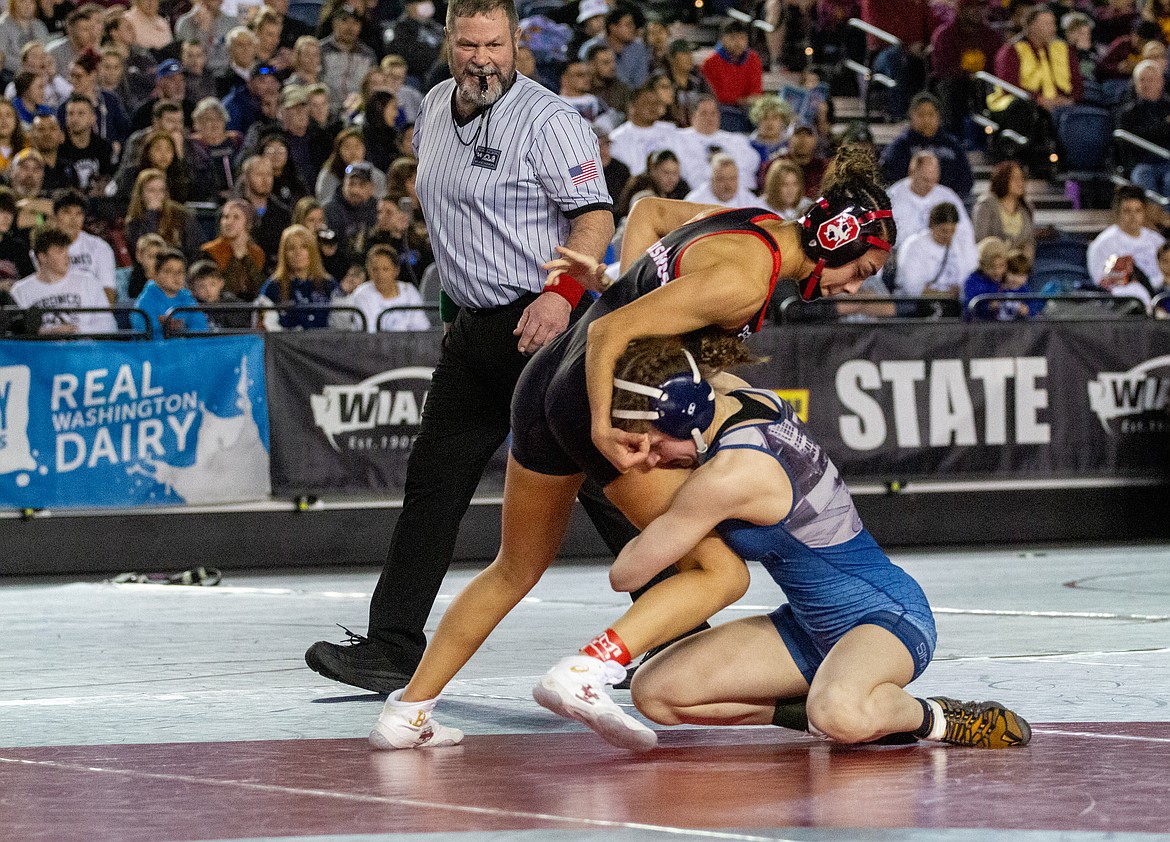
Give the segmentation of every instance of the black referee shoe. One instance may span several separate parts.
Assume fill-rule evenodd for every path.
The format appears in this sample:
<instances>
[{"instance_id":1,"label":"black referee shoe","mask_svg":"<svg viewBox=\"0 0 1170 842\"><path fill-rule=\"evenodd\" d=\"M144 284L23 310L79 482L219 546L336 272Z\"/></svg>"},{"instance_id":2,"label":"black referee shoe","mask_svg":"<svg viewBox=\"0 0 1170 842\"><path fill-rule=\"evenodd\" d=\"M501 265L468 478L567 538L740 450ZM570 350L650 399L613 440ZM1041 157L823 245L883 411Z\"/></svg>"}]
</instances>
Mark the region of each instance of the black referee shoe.
<instances>
[{"instance_id":1,"label":"black referee shoe","mask_svg":"<svg viewBox=\"0 0 1170 842\"><path fill-rule=\"evenodd\" d=\"M350 639L344 644L319 641L310 646L305 655L306 665L319 674L334 681L378 693L388 694L405 687L409 682L413 671L407 672L384 655L374 641L345 629Z\"/></svg>"}]
</instances>

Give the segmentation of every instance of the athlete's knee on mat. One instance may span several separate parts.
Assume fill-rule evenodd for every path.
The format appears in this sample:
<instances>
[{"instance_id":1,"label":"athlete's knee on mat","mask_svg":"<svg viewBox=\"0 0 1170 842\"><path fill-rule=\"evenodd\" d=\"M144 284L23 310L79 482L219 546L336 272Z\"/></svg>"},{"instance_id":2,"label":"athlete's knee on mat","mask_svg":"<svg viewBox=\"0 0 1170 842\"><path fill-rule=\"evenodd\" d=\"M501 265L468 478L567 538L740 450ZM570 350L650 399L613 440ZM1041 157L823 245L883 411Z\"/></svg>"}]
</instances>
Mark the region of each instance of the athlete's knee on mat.
<instances>
[{"instance_id":1,"label":"athlete's knee on mat","mask_svg":"<svg viewBox=\"0 0 1170 842\"><path fill-rule=\"evenodd\" d=\"M810 690L807 701L807 715L811 727L838 742L847 743L865 742L873 738L880 729L879 716L875 706L869 699L838 685L829 685L824 687L814 687Z\"/></svg>"},{"instance_id":2,"label":"athlete's knee on mat","mask_svg":"<svg viewBox=\"0 0 1170 842\"><path fill-rule=\"evenodd\" d=\"M683 680L676 672L651 668L654 662L652 659L640 667L634 676L631 685L631 696L636 708L647 718L660 725L676 725L684 723L680 714L685 705L678 700L685 698L687 680ZM693 676L688 680L693 682Z\"/></svg>"}]
</instances>

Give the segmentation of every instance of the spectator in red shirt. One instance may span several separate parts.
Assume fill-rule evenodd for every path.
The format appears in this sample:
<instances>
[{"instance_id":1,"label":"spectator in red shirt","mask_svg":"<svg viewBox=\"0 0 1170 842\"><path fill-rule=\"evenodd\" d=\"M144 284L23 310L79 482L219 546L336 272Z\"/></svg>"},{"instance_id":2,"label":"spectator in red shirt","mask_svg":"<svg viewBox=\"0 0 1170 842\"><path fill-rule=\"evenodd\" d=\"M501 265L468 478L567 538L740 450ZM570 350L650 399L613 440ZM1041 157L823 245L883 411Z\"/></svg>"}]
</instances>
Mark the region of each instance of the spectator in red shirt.
<instances>
[{"instance_id":1,"label":"spectator in red shirt","mask_svg":"<svg viewBox=\"0 0 1170 842\"><path fill-rule=\"evenodd\" d=\"M725 22L721 27L719 40L714 52L703 62L702 71L720 104L722 113L721 127L730 131L751 131L751 125L746 112L763 92L762 81L763 70L761 56L749 47L749 30L746 24L733 19Z\"/></svg>"},{"instance_id":2,"label":"spectator in red shirt","mask_svg":"<svg viewBox=\"0 0 1170 842\"><path fill-rule=\"evenodd\" d=\"M983 0L958 0L955 17L934 32L931 41L931 75L934 81L935 90L943 104L943 123L945 130L960 139L964 137L964 115L982 110L982 105L976 102L977 90L973 77L974 72L991 69L997 49L1003 44L999 33L986 22Z\"/></svg>"}]
</instances>

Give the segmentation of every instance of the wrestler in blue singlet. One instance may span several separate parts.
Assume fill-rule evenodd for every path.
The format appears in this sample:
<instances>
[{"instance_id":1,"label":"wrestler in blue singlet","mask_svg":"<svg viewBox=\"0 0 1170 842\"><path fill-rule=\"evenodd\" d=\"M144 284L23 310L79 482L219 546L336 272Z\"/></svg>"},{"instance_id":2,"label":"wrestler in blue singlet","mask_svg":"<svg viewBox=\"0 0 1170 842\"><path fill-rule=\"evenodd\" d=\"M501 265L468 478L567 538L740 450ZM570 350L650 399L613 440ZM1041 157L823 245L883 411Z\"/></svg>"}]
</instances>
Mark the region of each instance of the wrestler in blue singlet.
<instances>
[{"instance_id":1,"label":"wrestler in blue singlet","mask_svg":"<svg viewBox=\"0 0 1170 842\"><path fill-rule=\"evenodd\" d=\"M775 525L763 526L740 520L726 520L716 528L721 538L739 557L760 562L790 600L769 615L806 680L810 681L831 647L850 630L865 623L887 629L902 641L914 658L916 678L930 662L936 642L935 625L928 601L918 584L888 558L862 524L848 490L825 451L810 438L792 406L770 391L743 388L730 393L743 407L723 424L709 449L708 460L725 449L754 449L775 458L792 482L793 500L789 514Z\"/></svg>"}]
</instances>

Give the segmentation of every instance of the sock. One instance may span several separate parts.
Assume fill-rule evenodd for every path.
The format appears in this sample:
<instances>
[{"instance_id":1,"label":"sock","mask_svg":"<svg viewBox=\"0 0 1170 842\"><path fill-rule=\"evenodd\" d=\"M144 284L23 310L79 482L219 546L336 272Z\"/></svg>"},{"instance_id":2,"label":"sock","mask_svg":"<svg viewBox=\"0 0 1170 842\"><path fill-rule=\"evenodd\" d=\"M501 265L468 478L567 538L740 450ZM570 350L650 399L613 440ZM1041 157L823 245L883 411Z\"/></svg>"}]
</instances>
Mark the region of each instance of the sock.
<instances>
[{"instance_id":1,"label":"sock","mask_svg":"<svg viewBox=\"0 0 1170 842\"><path fill-rule=\"evenodd\" d=\"M798 731L807 732L809 727L805 703L807 697L803 696L777 700L772 720L773 725Z\"/></svg>"},{"instance_id":2,"label":"sock","mask_svg":"<svg viewBox=\"0 0 1170 842\"><path fill-rule=\"evenodd\" d=\"M402 688L390 694L385 705L395 708L413 708L421 706L426 706L433 707L437 699L423 700L425 701L405 702L400 699L405 692L406 688Z\"/></svg>"},{"instance_id":3,"label":"sock","mask_svg":"<svg viewBox=\"0 0 1170 842\"><path fill-rule=\"evenodd\" d=\"M615 661L624 667L630 663L631 657L629 650L621 639L613 629L608 629L596 637L580 650L581 654L587 655L603 661Z\"/></svg>"},{"instance_id":4,"label":"sock","mask_svg":"<svg viewBox=\"0 0 1170 842\"><path fill-rule=\"evenodd\" d=\"M923 723L913 732L919 739L925 739L929 733L933 730L934 720L934 715L932 710L928 703L923 699L915 697L923 709Z\"/></svg>"},{"instance_id":5,"label":"sock","mask_svg":"<svg viewBox=\"0 0 1170 842\"><path fill-rule=\"evenodd\" d=\"M916 698L923 710L924 714L923 724L913 732L919 739L941 740L946 730L946 722L944 713L941 706L933 700Z\"/></svg>"}]
</instances>

